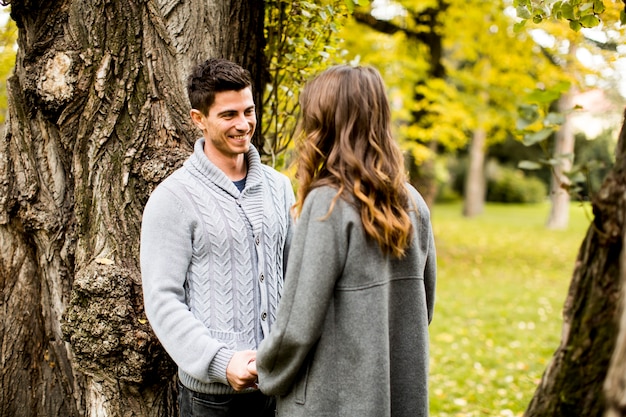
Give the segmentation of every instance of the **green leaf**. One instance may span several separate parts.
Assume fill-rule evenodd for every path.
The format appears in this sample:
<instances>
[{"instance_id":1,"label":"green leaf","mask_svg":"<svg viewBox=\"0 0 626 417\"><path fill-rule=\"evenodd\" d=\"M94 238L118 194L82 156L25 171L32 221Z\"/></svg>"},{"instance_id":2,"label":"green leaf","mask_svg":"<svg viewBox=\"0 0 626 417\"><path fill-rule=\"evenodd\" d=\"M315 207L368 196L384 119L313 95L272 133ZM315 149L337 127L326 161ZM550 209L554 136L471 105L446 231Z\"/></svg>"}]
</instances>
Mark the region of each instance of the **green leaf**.
<instances>
[{"instance_id":1,"label":"green leaf","mask_svg":"<svg viewBox=\"0 0 626 417\"><path fill-rule=\"evenodd\" d=\"M580 22L583 27L590 28L597 26L600 22L600 20L597 16L593 15L588 15L581 17Z\"/></svg>"},{"instance_id":2,"label":"green leaf","mask_svg":"<svg viewBox=\"0 0 626 417\"><path fill-rule=\"evenodd\" d=\"M521 5L516 8L516 10L517 16L522 19L530 19L532 16L530 10L525 6L521 6Z\"/></svg>"},{"instance_id":3,"label":"green leaf","mask_svg":"<svg viewBox=\"0 0 626 417\"><path fill-rule=\"evenodd\" d=\"M523 20L514 24L514 32L517 33L521 32L523 29L527 21L528 20Z\"/></svg>"},{"instance_id":4,"label":"green leaf","mask_svg":"<svg viewBox=\"0 0 626 417\"><path fill-rule=\"evenodd\" d=\"M569 23L570 28L576 32L580 31L582 28L582 26L580 22L576 20L571 20Z\"/></svg>"},{"instance_id":5,"label":"green leaf","mask_svg":"<svg viewBox=\"0 0 626 417\"><path fill-rule=\"evenodd\" d=\"M605 7L604 2L601 0L595 0L594 2L593 9L594 13L599 14L604 12L606 8Z\"/></svg>"},{"instance_id":6,"label":"green leaf","mask_svg":"<svg viewBox=\"0 0 626 417\"><path fill-rule=\"evenodd\" d=\"M589 10L593 11L594 4L592 3L585 3L581 5L579 9L581 13L582 12L585 12Z\"/></svg>"},{"instance_id":7,"label":"green leaf","mask_svg":"<svg viewBox=\"0 0 626 417\"><path fill-rule=\"evenodd\" d=\"M586 178L584 174L580 172L576 172L572 173L566 172L568 173L564 173L570 180L571 182L576 183L582 183L586 182Z\"/></svg>"},{"instance_id":8,"label":"green leaf","mask_svg":"<svg viewBox=\"0 0 626 417\"><path fill-rule=\"evenodd\" d=\"M525 104L518 107L518 116L523 120L531 124L536 121L539 117L539 113L538 106L534 104Z\"/></svg>"},{"instance_id":9,"label":"green leaf","mask_svg":"<svg viewBox=\"0 0 626 417\"><path fill-rule=\"evenodd\" d=\"M564 2L560 1L558 1L554 3L552 7L552 14L556 14L561 12L562 4Z\"/></svg>"},{"instance_id":10,"label":"green leaf","mask_svg":"<svg viewBox=\"0 0 626 417\"><path fill-rule=\"evenodd\" d=\"M516 118L516 130L520 131L519 134L524 134L524 130L533 123L529 121L522 118L518 118L517 120Z\"/></svg>"},{"instance_id":11,"label":"green leaf","mask_svg":"<svg viewBox=\"0 0 626 417\"><path fill-rule=\"evenodd\" d=\"M567 81L560 81L553 87L550 89L561 93L565 92L571 89L571 82Z\"/></svg>"},{"instance_id":12,"label":"green leaf","mask_svg":"<svg viewBox=\"0 0 626 417\"><path fill-rule=\"evenodd\" d=\"M557 125L561 125L563 124L565 120L565 116L561 113L555 112L550 112L546 117L544 123L547 124Z\"/></svg>"},{"instance_id":13,"label":"green leaf","mask_svg":"<svg viewBox=\"0 0 626 417\"><path fill-rule=\"evenodd\" d=\"M537 162L533 161L523 160L518 163L518 168L528 170L537 170L542 168L542 165Z\"/></svg>"},{"instance_id":14,"label":"green leaf","mask_svg":"<svg viewBox=\"0 0 626 417\"><path fill-rule=\"evenodd\" d=\"M535 89L527 96L527 100L532 102L543 103L547 104L551 103L559 98L561 94L559 91L551 89L543 90Z\"/></svg>"},{"instance_id":15,"label":"green leaf","mask_svg":"<svg viewBox=\"0 0 626 417\"><path fill-rule=\"evenodd\" d=\"M540 131L524 135L523 142L525 146L530 146L543 141L550 137L550 135L555 131L551 128L545 128Z\"/></svg>"},{"instance_id":16,"label":"green leaf","mask_svg":"<svg viewBox=\"0 0 626 417\"><path fill-rule=\"evenodd\" d=\"M572 6L568 3L563 3L560 10L562 14L563 18L567 19L568 20L573 20L575 19L574 10Z\"/></svg>"}]
</instances>

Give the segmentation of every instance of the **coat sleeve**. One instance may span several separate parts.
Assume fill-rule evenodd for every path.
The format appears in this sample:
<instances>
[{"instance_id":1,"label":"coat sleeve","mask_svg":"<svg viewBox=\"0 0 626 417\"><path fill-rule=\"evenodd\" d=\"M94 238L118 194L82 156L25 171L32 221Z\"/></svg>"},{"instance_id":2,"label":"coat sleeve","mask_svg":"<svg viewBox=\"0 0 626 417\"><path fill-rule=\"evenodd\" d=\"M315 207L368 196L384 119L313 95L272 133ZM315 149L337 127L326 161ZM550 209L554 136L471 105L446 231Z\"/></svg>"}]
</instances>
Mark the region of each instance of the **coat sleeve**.
<instances>
[{"instance_id":1,"label":"coat sleeve","mask_svg":"<svg viewBox=\"0 0 626 417\"><path fill-rule=\"evenodd\" d=\"M436 251L435 247L434 236L430 222L429 220L425 227L428 231L428 243L427 258L424 273L424 280L426 293L426 297L428 316L428 323L430 324L433 318L435 302L436 278L437 273L436 256Z\"/></svg>"},{"instance_id":2,"label":"coat sleeve","mask_svg":"<svg viewBox=\"0 0 626 417\"><path fill-rule=\"evenodd\" d=\"M414 187L408 185L411 194L418 213L417 223L419 232L417 238L422 251L426 256L426 260L424 266L424 280L428 318L429 325L432 320L434 312L437 271L435 243L431 220L430 211L424 199Z\"/></svg>"},{"instance_id":3,"label":"coat sleeve","mask_svg":"<svg viewBox=\"0 0 626 417\"><path fill-rule=\"evenodd\" d=\"M269 395L281 395L286 393L292 385L309 352L319 339L333 293L334 287L344 265L347 251L346 236L349 227L343 224L340 204L337 204L329 217L325 217L334 193L332 189L315 189L307 197L300 217L296 224L286 274L284 292L278 307L277 318L267 338L260 344L256 360L260 390Z\"/></svg>"}]
</instances>

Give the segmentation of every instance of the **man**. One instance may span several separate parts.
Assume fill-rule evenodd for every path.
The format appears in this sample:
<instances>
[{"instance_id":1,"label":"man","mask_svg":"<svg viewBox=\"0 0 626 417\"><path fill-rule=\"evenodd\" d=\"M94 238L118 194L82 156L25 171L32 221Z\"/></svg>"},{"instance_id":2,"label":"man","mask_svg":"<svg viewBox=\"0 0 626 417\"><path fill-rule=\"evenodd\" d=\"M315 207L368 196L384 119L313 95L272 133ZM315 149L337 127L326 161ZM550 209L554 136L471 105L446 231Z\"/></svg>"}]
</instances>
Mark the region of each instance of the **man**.
<instances>
[{"instance_id":1,"label":"man","mask_svg":"<svg viewBox=\"0 0 626 417\"><path fill-rule=\"evenodd\" d=\"M188 94L191 105L191 119L204 135L197 140L193 153L180 169L164 180L152 193L143 213L140 256L146 315L162 345L178 366L180 417L207 417L228 415L273 416L275 407L272 399L257 390L256 377L247 370L248 363L255 360L257 346L269 332L281 293L284 268L292 227L289 211L295 199L289 178L261 163L259 153L250 142L256 127L256 117L249 72L234 63L221 59L210 59L197 67L189 77Z\"/></svg>"}]
</instances>

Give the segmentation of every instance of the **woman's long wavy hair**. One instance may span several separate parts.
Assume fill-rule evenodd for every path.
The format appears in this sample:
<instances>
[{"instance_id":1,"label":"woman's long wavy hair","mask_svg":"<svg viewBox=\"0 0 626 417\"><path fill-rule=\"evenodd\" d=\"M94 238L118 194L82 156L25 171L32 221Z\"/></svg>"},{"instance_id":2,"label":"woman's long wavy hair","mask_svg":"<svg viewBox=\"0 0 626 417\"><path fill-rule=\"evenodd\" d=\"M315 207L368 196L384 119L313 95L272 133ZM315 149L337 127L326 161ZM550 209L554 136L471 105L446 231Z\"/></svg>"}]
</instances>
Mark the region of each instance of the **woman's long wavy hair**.
<instances>
[{"instance_id":1,"label":"woman's long wavy hair","mask_svg":"<svg viewBox=\"0 0 626 417\"><path fill-rule=\"evenodd\" d=\"M367 234L378 243L383 253L399 258L403 256L411 238L412 226L408 215L409 197L402 153L391 135L391 114L383 80L378 71L371 67L356 67L341 65L326 70L307 84L300 95L301 115L297 131L298 142L297 177L299 184L294 212L298 215L309 192L316 187L328 185L339 189L328 213L332 212L337 199L341 197L355 205L360 212L362 223Z\"/></svg>"}]
</instances>

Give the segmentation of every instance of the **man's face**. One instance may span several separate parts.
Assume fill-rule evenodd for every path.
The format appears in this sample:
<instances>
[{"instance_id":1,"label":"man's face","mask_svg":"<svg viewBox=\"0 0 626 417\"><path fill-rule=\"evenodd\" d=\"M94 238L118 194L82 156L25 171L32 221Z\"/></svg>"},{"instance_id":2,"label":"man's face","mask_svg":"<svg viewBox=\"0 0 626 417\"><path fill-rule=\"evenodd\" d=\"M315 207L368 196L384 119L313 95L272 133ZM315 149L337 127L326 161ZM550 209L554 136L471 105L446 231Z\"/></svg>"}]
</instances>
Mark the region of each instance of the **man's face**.
<instances>
[{"instance_id":1,"label":"man's face","mask_svg":"<svg viewBox=\"0 0 626 417\"><path fill-rule=\"evenodd\" d=\"M216 93L213 105L209 108L208 115L204 115L199 111L195 109L191 111L192 120L203 132L205 139L205 153L220 158L234 158L239 155L247 152L256 126L256 120L255 105L250 87L237 91L227 91Z\"/></svg>"}]
</instances>

